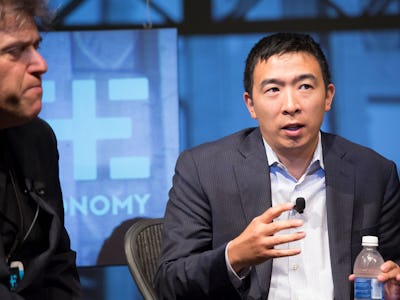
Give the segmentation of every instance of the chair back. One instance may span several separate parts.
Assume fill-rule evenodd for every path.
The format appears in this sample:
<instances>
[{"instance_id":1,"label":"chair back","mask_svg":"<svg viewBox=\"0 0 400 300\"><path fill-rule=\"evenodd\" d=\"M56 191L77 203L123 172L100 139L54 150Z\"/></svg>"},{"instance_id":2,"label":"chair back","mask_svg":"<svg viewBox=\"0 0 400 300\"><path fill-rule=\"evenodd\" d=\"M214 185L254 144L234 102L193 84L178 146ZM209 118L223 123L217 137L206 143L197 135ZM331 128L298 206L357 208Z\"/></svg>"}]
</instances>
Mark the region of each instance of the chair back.
<instances>
[{"instance_id":1,"label":"chair back","mask_svg":"<svg viewBox=\"0 0 400 300\"><path fill-rule=\"evenodd\" d=\"M161 233L163 226L163 218L140 218L129 228L125 235L125 252L130 272L144 300L150 300L157 299L153 284L153 280L157 268L158 258L160 254Z\"/></svg>"}]
</instances>

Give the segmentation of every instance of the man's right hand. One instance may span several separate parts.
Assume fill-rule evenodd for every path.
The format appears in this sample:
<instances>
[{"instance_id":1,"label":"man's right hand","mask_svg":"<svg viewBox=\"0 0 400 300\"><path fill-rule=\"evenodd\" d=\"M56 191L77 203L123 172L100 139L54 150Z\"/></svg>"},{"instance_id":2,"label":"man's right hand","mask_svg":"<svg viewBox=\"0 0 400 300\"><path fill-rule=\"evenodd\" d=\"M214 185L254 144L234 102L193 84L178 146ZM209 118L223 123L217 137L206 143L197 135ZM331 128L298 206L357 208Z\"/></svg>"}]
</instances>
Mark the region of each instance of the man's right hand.
<instances>
[{"instance_id":1,"label":"man's right hand","mask_svg":"<svg viewBox=\"0 0 400 300\"><path fill-rule=\"evenodd\" d=\"M284 203L268 209L262 215L255 217L242 233L237 237L231 241L227 250L228 258L230 264L235 272L239 273L242 269L257 265L269 259L273 258L290 256L299 254L302 250L298 249L287 249L283 250L274 248L275 246L299 240L305 237L305 232L299 232L287 234L274 235L283 230L299 227L303 225L303 221L299 219L273 221L284 212L293 209L294 203Z\"/></svg>"}]
</instances>

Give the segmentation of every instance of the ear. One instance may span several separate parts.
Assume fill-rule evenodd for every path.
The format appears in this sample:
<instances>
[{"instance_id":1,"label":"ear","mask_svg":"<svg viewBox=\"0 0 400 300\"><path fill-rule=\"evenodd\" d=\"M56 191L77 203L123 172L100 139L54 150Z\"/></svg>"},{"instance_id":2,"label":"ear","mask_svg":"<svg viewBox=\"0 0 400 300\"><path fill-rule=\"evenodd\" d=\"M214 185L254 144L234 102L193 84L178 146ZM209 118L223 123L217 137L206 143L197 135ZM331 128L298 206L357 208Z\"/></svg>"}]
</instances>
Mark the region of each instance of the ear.
<instances>
[{"instance_id":1,"label":"ear","mask_svg":"<svg viewBox=\"0 0 400 300\"><path fill-rule=\"evenodd\" d=\"M251 118L256 119L257 119L256 113L254 107L254 103L250 96L248 92L246 92L243 94L243 98L247 108L250 114Z\"/></svg>"},{"instance_id":2,"label":"ear","mask_svg":"<svg viewBox=\"0 0 400 300\"><path fill-rule=\"evenodd\" d=\"M333 100L335 92L335 86L333 84L329 84L326 91L325 104L325 110L326 112L330 110L332 105Z\"/></svg>"}]
</instances>

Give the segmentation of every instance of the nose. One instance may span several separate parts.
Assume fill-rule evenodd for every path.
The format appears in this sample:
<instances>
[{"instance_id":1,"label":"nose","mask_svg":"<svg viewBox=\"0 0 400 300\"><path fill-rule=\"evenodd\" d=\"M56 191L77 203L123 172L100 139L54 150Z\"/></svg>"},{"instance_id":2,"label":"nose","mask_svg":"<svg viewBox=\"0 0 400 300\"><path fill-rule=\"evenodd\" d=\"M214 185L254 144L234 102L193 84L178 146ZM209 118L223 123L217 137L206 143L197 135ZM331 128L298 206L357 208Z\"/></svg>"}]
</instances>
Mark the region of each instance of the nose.
<instances>
[{"instance_id":1,"label":"nose","mask_svg":"<svg viewBox=\"0 0 400 300\"><path fill-rule=\"evenodd\" d=\"M300 108L299 103L295 96L289 90L286 95L284 101L283 107L282 110L284 115L293 115L299 112L300 112Z\"/></svg>"},{"instance_id":2,"label":"nose","mask_svg":"<svg viewBox=\"0 0 400 300\"><path fill-rule=\"evenodd\" d=\"M42 55L39 53L37 49L33 48L32 48L30 52L29 71L30 73L35 74L41 75L47 71L48 67L46 62Z\"/></svg>"}]
</instances>

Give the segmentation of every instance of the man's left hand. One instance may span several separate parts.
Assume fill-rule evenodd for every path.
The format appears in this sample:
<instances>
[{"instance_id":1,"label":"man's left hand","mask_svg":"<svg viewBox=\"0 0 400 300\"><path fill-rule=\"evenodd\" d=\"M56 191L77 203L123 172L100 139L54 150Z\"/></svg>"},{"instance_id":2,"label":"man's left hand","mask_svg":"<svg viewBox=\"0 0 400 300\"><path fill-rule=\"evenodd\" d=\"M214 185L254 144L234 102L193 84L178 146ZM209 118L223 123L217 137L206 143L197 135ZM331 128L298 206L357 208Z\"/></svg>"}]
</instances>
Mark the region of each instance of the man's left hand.
<instances>
[{"instance_id":1,"label":"man's left hand","mask_svg":"<svg viewBox=\"0 0 400 300\"><path fill-rule=\"evenodd\" d=\"M389 260L385 262L385 263L381 265L381 272L378 276L378 280L385 283L385 300L400 300L400 266L394 262ZM350 281L354 281L356 275L352 274L348 277Z\"/></svg>"},{"instance_id":2,"label":"man's left hand","mask_svg":"<svg viewBox=\"0 0 400 300\"><path fill-rule=\"evenodd\" d=\"M386 261L385 263L381 265L381 273L378 277L379 282L380 281L385 282L385 300L399 300L400 298L400 267L395 262L391 261Z\"/></svg>"}]
</instances>

